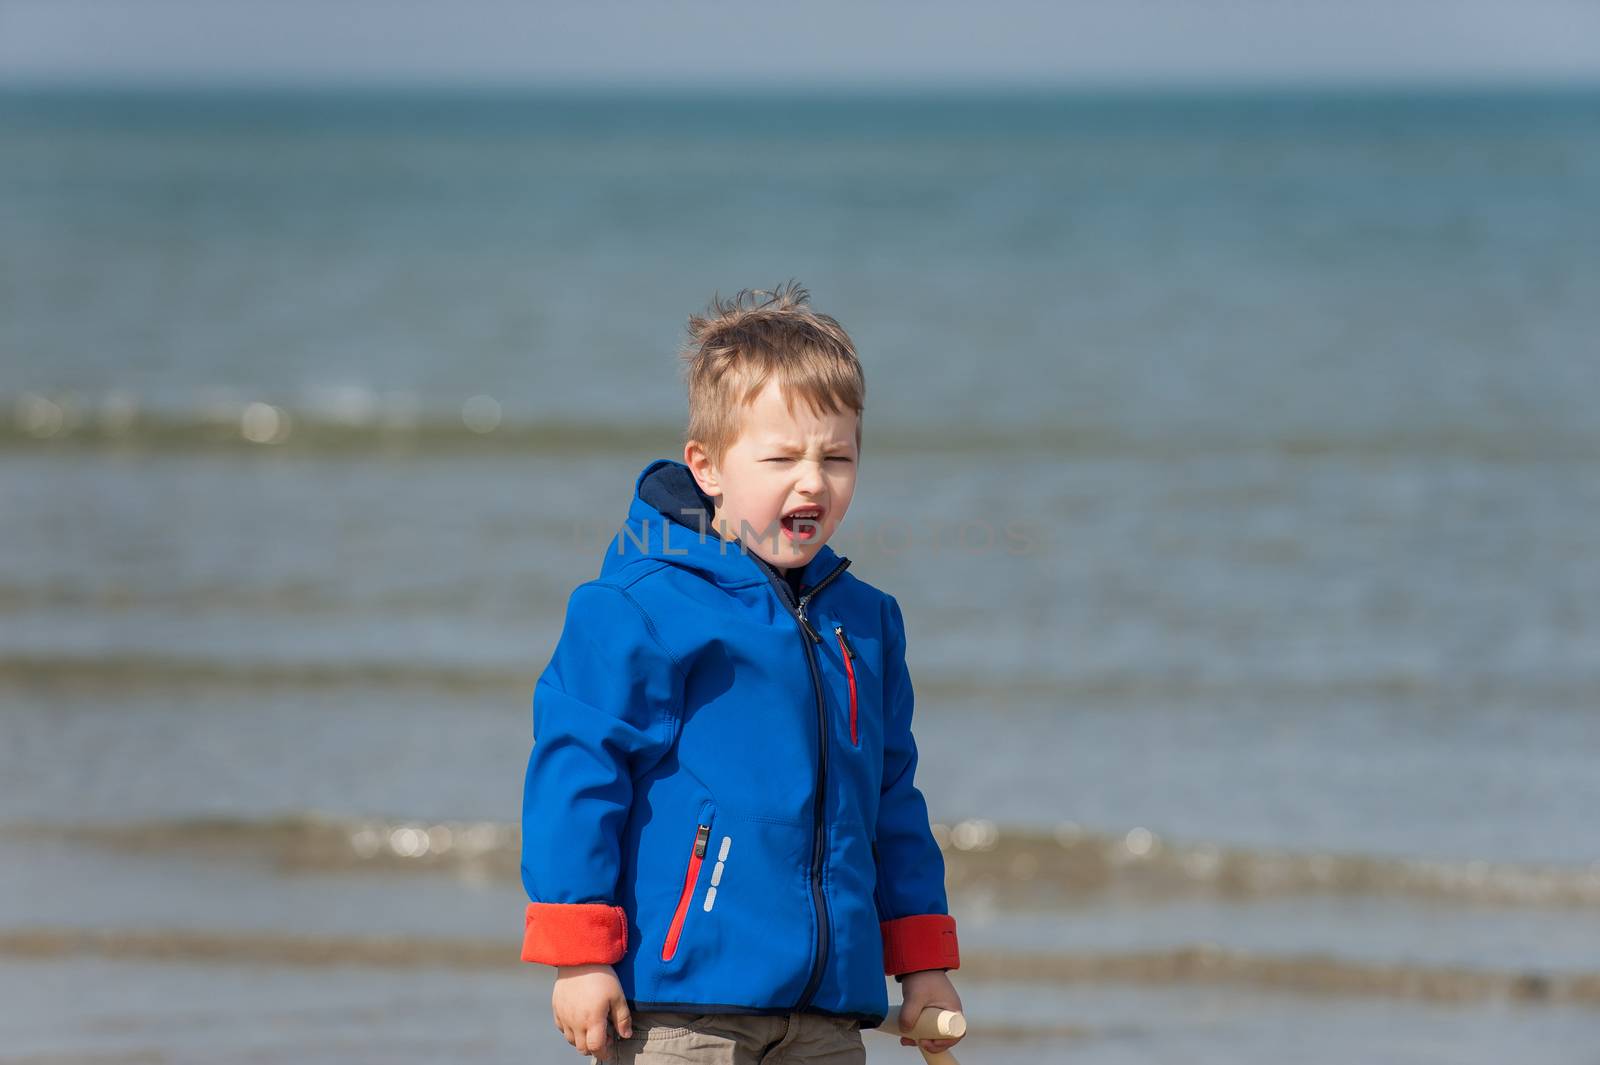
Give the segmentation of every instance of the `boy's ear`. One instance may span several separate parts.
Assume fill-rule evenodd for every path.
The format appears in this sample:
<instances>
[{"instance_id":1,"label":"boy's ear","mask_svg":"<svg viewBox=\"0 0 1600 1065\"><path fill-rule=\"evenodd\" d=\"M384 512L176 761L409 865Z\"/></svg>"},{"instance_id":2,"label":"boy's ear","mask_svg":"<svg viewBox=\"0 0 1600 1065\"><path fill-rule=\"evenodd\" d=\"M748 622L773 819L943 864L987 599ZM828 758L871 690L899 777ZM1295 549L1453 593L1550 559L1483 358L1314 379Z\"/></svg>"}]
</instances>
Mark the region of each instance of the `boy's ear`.
<instances>
[{"instance_id":1,"label":"boy's ear","mask_svg":"<svg viewBox=\"0 0 1600 1065\"><path fill-rule=\"evenodd\" d=\"M702 491L712 497L720 496L720 474L712 463L706 450L698 441L690 440L685 444L684 461L691 471Z\"/></svg>"}]
</instances>

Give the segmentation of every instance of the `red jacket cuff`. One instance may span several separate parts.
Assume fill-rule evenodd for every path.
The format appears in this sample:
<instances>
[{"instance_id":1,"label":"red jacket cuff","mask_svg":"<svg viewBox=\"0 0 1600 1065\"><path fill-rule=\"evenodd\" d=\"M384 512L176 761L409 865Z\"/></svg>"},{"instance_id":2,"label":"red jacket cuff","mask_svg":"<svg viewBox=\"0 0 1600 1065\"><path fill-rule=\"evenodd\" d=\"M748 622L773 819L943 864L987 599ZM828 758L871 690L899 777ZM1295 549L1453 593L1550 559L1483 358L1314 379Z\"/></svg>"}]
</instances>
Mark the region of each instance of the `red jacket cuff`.
<instances>
[{"instance_id":1,"label":"red jacket cuff","mask_svg":"<svg viewBox=\"0 0 1600 1065\"><path fill-rule=\"evenodd\" d=\"M521 957L522 961L561 966L591 964L614 964L625 955L627 943L627 922L624 910L619 906L602 903L557 904L532 902L527 905Z\"/></svg>"},{"instance_id":2,"label":"red jacket cuff","mask_svg":"<svg viewBox=\"0 0 1600 1065\"><path fill-rule=\"evenodd\" d=\"M954 969L959 967L959 948L954 917L943 913L908 916L880 923L883 943L884 971L888 976L930 969Z\"/></svg>"}]
</instances>

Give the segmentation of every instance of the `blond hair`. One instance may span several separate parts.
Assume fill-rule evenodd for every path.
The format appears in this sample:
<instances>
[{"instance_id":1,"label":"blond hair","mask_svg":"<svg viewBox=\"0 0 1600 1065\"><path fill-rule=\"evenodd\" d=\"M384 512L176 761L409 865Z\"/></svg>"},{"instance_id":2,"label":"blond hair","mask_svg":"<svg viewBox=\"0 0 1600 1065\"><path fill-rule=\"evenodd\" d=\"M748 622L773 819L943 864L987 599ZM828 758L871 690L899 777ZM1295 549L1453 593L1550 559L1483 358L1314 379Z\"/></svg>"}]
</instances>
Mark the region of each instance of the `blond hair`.
<instances>
[{"instance_id":1,"label":"blond hair","mask_svg":"<svg viewBox=\"0 0 1600 1065\"><path fill-rule=\"evenodd\" d=\"M851 338L834 318L810 308L808 291L792 280L774 290L741 290L728 302L714 296L705 315L692 315L688 321L688 340L683 350L690 414L684 442L699 441L715 465L720 463L739 435L743 408L754 400L774 375L791 411L796 395L804 399L814 412L832 414L852 410L858 414L856 445L860 448L865 395L864 376Z\"/></svg>"}]
</instances>

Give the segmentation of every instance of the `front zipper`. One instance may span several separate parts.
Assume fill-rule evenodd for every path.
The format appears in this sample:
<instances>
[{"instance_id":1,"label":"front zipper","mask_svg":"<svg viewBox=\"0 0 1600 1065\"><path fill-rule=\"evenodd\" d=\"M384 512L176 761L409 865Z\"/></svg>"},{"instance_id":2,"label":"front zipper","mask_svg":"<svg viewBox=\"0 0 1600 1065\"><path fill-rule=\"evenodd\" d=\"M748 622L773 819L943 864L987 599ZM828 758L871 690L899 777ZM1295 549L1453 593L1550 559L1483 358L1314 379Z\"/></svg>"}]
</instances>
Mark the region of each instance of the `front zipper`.
<instances>
[{"instance_id":1,"label":"front zipper","mask_svg":"<svg viewBox=\"0 0 1600 1065\"><path fill-rule=\"evenodd\" d=\"M806 608L810 600L851 564L851 559L843 558L839 565L804 595L800 597L795 613L800 624L804 630L811 638L814 643L820 643L821 639L806 616ZM784 582L786 588L788 582Z\"/></svg>"},{"instance_id":2,"label":"front zipper","mask_svg":"<svg viewBox=\"0 0 1600 1065\"><path fill-rule=\"evenodd\" d=\"M814 806L814 838L810 877L814 907L818 919L816 949L813 969L795 1009L808 1005L820 983L829 947L829 927L831 919L820 882L820 868L825 846L826 824L825 815L828 736L826 703L813 645L822 641L804 614L809 602L851 564L851 559L841 558L840 563L792 606L790 602L792 591L786 579L759 559L755 559L778 591L778 598L795 616L804 635L811 638L802 640L817 702L819 751L816 799Z\"/></svg>"},{"instance_id":3,"label":"front zipper","mask_svg":"<svg viewBox=\"0 0 1600 1065\"><path fill-rule=\"evenodd\" d=\"M663 948L661 956L663 961L670 961L676 951L687 912L698 878L698 874L707 849L710 827L706 824L699 824L680 896Z\"/></svg>"},{"instance_id":4,"label":"front zipper","mask_svg":"<svg viewBox=\"0 0 1600 1065\"><path fill-rule=\"evenodd\" d=\"M847 643L842 624L836 624L834 628L841 650L847 674L849 687L850 732L852 745L858 746L857 711L858 706L856 680L853 667L854 652Z\"/></svg>"}]
</instances>

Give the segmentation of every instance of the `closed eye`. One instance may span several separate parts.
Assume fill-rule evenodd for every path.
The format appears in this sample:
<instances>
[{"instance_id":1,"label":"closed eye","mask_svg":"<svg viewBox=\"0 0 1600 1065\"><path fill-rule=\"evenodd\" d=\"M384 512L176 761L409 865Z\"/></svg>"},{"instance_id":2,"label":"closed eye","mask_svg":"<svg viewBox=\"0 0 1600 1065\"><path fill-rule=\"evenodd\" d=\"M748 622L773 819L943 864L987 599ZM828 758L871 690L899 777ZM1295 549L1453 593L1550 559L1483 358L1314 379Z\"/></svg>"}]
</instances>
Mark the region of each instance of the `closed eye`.
<instances>
[{"instance_id":1,"label":"closed eye","mask_svg":"<svg viewBox=\"0 0 1600 1065\"><path fill-rule=\"evenodd\" d=\"M771 463L780 462L792 462L796 460L791 457L769 457L760 461ZM842 462L849 463L854 461L850 456L828 456L825 461L836 462Z\"/></svg>"}]
</instances>

